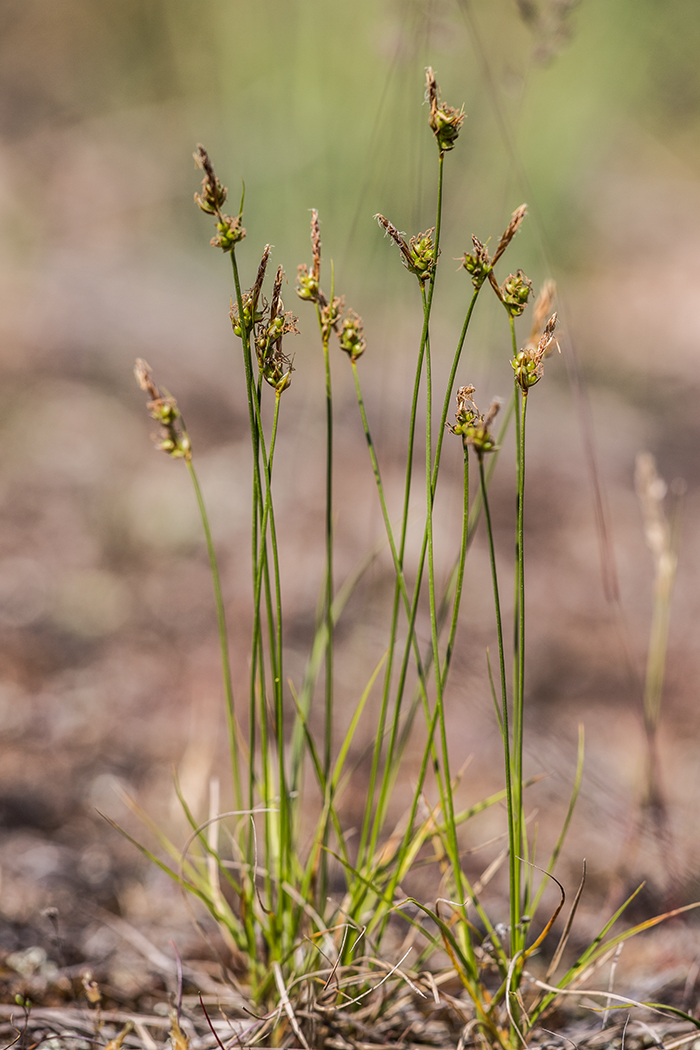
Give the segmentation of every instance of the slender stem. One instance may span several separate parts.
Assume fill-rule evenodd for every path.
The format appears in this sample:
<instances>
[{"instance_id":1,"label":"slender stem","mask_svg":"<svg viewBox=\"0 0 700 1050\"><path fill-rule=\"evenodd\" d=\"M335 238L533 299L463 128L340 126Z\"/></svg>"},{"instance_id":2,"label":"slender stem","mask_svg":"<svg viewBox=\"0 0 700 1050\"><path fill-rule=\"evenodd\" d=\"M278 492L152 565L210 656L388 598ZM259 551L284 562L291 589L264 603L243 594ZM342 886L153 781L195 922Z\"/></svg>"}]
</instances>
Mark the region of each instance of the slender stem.
<instances>
[{"instance_id":1,"label":"slender stem","mask_svg":"<svg viewBox=\"0 0 700 1050\"><path fill-rule=\"evenodd\" d=\"M275 583L276 619L276 655L274 666L275 729L278 754L278 782L280 825L279 860L279 894L283 892L282 887L284 882L289 879L291 856L291 828L289 798L286 784L283 697L283 629L279 554L274 513L272 505L271 486L272 466L277 435L281 393L276 391L274 412L269 454L267 465L265 513L269 510L271 542ZM284 907L279 907L280 918L284 917L285 911Z\"/></svg>"},{"instance_id":2,"label":"slender stem","mask_svg":"<svg viewBox=\"0 0 700 1050\"><path fill-rule=\"evenodd\" d=\"M244 307L235 250L230 253L241 334L248 406L253 462L252 530L251 528L253 586L256 591L259 568L258 563L258 526L260 517L262 488L260 476L259 453L259 434L256 387L254 382L250 338L245 322ZM249 740L249 792L248 805L252 810L254 803L256 732L256 684L257 670L256 665L259 648L258 641L260 630L260 605L258 597L254 603L253 634L251 649ZM249 861L252 856L249 843ZM265 550L264 545L261 550L264 558Z\"/></svg>"},{"instance_id":3,"label":"slender stem","mask_svg":"<svg viewBox=\"0 0 700 1050\"><path fill-rule=\"evenodd\" d=\"M429 337L429 324L437 270L442 213L444 153L440 153L439 162L436 219L434 247L435 251L435 263L430 276L427 296L422 282L423 322L414 385L409 427L409 435L401 531L389 646L389 658L385 676L384 696L388 697L388 692L396 642L398 605L400 592L403 581L403 570L411 487L418 399L424 358L428 358L430 350ZM426 708L426 719L430 721L424 683L424 677L414 631L423 566L422 559L412 605L408 613L408 630L399 679L391 730L378 805L374 820L368 855L373 852L383 820L387 799L392 757L396 739L410 652L414 648L419 679ZM360 845L364 845L374 793L369 793ZM373 768L379 760L384 733L378 734L373 759ZM384 495L380 489L380 499ZM432 453L428 450L429 459Z\"/></svg>"},{"instance_id":4,"label":"slender stem","mask_svg":"<svg viewBox=\"0 0 700 1050\"><path fill-rule=\"evenodd\" d=\"M325 676L325 713L324 758L323 767L326 780L330 774L332 754L333 706L333 641L334 629L332 613L333 589L333 408L329 348L329 341L331 328L329 323L323 336L326 406L326 499L325 522L326 559L325 578L325 618L327 635L326 641ZM331 292L331 311L333 306L333 286Z\"/></svg>"},{"instance_id":5,"label":"slender stem","mask_svg":"<svg viewBox=\"0 0 700 1050\"><path fill-rule=\"evenodd\" d=\"M389 636L387 664L385 668L380 719L373 755L372 765L358 853L358 863L361 867L365 858L365 849L372 813L377 772L381 756L398 630L398 616L401 591L398 570L395 585ZM398 558L394 563L403 572L411 489L417 410L426 341L422 333L416 366L410 414L400 538ZM383 804L386 794L387 769L396 731L413 635L413 619L410 615L404 662L401 669L399 689L397 693L386 765L369 850L371 854L383 821ZM371 454L373 450L369 428L363 420ZM426 310L425 290L421 284L424 315ZM380 501L384 499L383 489L380 489ZM375 478L378 478L378 466L375 471Z\"/></svg>"},{"instance_id":6,"label":"slender stem","mask_svg":"<svg viewBox=\"0 0 700 1050\"><path fill-rule=\"evenodd\" d=\"M511 755L505 657L500 600L492 525L483 461L483 454L479 458L479 472L481 496L487 531L491 568L497 630L502 710L502 728L505 766L509 845L510 903L511 933L511 955L513 955L513 945L515 934L520 922L519 904L519 891L516 885L516 860L517 846L512 778L512 759Z\"/></svg>"},{"instance_id":7,"label":"slender stem","mask_svg":"<svg viewBox=\"0 0 700 1050\"><path fill-rule=\"evenodd\" d=\"M326 407L326 450L325 573L324 616L326 635L325 664L325 681L323 771L325 784L329 782L332 759L333 725L333 699L334 683L333 660L334 639L333 602L334 585L333 580L333 408L329 345L332 323L334 300L334 271L332 267L330 302L328 308L328 315L325 325L320 304L316 302L317 314L322 340L324 363ZM321 849L319 872L318 899L325 907L328 859L326 849ZM322 846L327 846L329 828L326 822Z\"/></svg>"},{"instance_id":8,"label":"slender stem","mask_svg":"<svg viewBox=\"0 0 700 1050\"><path fill-rule=\"evenodd\" d=\"M363 399L356 362L352 361L352 367L357 399L364 431L366 437L386 531L394 564L397 592L403 600L405 611L412 625L412 609L407 590L402 566L396 546L387 505L381 474ZM380 709L379 724L374 749L363 824L358 855L360 868L365 859L365 850L372 811L372 804L377 777L388 707L388 680L385 676L384 690ZM411 627L408 638L409 644L412 640L424 700L427 705L427 695L417 639ZM381 823L375 820L367 853L368 857L373 852ZM386 776L383 780L378 803L378 812L383 811L386 800ZM392 727L392 740L395 733L396 715ZM389 648L388 659L392 656L393 645Z\"/></svg>"},{"instance_id":9,"label":"slender stem","mask_svg":"<svg viewBox=\"0 0 700 1050\"><path fill-rule=\"evenodd\" d=\"M452 399L457 368L460 362L462 351L480 288L475 288L466 313L457 347L454 355L449 378L445 393L439 431L436 446L435 459L432 474L432 491L434 499L437 483L443 442L446 431L446 421Z\"/></svg>"},{"instance_id":10,"label":"slender stem","mask_svg":"<svg viewBox=\"0 0 700 1050\"><path fill-rule=\"evenodd\" d=\"M443 679L442 686L444 690L454 647L463 587L466 558L468 548L469 528L469 467L468 446L464 442L463 451L463 506L462 531L455 592L451 622L443 669Z\"/></svg>"},{"instance_id":11,"label":"slender stem","mask_svg":"<svg viewBox=\"0 0 700 1050\"><path fill-rule=\"evenodd\" d=\"M405 684L410 648L410 641L414 636L414 629L421 583L427 550L428 537L427 526L424 533L418 564L416 588L409 618L409 631L397 689L397 696L394 719L387 751L387 759L385 769L385 782L382 786L383 793L388 795L388 783L394 763L394 753L398 731L398 721ZM453 360L449 379L444 398L440 427L432 473L432 494L434 499L437 485L444 436L446 429L445 425L454 387L456 373L479 290L475 289L469 304ZM424 673L427 672L433 649L425 662ZM415 419L416 388L414 392L414 408L412 416L412 424ZM474 524L469 525L469 539L473 533ZM407 507L404 507L404 524L407 517ZM405 540L405 523L401 541ZM439 616L438 633L440 633L441 618ZM430 344L427 339L422 348ZM443 684L447 676L443 673ZM383 820L383 811L379 811Z\"/></svg>"},{"instance_id":12,"label":"slender stem","mask_svg":"<svg viewBox=\"0 0 700 1050\"><path fill-rule=\"evenodd\" d=\"M520 610L518 577L516 572L514 584L513 655L513 669L514 737L518 738L518 727L517 722L519 711L518 699L519 677L518 673L520 642ZM516 458L516 518L519 518L520 479L521 418L518 411L520 403L520 388L516 379L514 391ZM513 316L509 314L509 320L513 353L517 357L517 343ZM516 547L515 554L516 566L519 562L518 535L516 530Z\"/></svg>"},{"instance_id":13,"label":"slender stem","mask_svg":"<svg viewBox=\"0 0 700 1050\"><path fill-rule=\"evenodd\" d=\"M526 860L527 854L526 832L523 807L523 757L524 711L525 649L525 594L524 571L524 497L525 475L525 431L527 400L527 389L522 392L521 404L518 482L517 563L518 599L520 625L517 676L518 680L517 696L518 714L517 722L518 734L514 742L517 803L518 856ZM520 866L522 862L517 859L516 886L519 895L521 891ZM525 940L524 931L518 930L518 950L524 946Z\"/></svg>"},{"instance_id":14,"label":"slender stem","mask_svg":"<svg viewBox=\"0 0 700 1050\"><path fill-rule=\"evenodd\" d=\"M512 749L513 771L513 799L516 846L511 896L517 898L519 913L522 909L522 860L526 855L526 845L524 841L524 823L522 787L523 709L524 658L524 600L522 529L524 471L524 419L525 395L515 379L514 392L516 455L516 523L514 599L513 694L513 730ZM514 926L511 932L511 948L513 955L524 946L524 935L522 929ZM511 313L509 318L513 356L517 357L517 342L514 318Z\"/></svg>"},{"instance_id":15,"label":"slender stem","mask_svg":"<svg viewBox=\"0 0 700 1050\"><path fill-rule=\"evenodd\" d=\"M218 630L226 703L226 713L236 804L238 808L242 808L242 798L238 757L237 725L235 714L226 622L219 570L207 512L196 472L190 456L186 456L185 460L195 494L204 531L213 585L217 618Z\"/></svg>"},{"instance_id":16,"label":"slender stem","mask_svg":"<svg viewBox=\"0 0 700 1050\"><path fill-rule=\"evenodd\" d=\"M443 771L441 776L436 766L436 775L439 785L447 831L448 851L451 855L457 894L461 901L463 893L462 873L457 842L447 742L437 624L434 563L433 508L434 501L432 443L432 365L430 344L426 338L426 521L430 620L436 693L435 703L437 708L440 729ZM442 198L444 154L440 153L438 196L435 241L436 256L439 248L442 208ZM431 304L434 291L436 268L431 276L428 296L428 310Z\"/></svg>"}]
</instances>

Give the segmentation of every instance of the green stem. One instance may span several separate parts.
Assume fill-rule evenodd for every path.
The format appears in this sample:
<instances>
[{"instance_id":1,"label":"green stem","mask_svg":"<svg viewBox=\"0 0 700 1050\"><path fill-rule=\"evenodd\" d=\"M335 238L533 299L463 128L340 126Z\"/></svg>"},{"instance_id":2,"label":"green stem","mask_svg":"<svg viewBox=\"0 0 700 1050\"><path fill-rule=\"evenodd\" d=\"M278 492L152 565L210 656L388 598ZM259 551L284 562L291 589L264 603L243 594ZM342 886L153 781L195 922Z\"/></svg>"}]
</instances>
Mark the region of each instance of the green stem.
<instances>
[{"instance_id":1,"label":"green stem","mask_svg":"<svg viewBox=\"0 0 700 1050\"><path fill-rule=\"evenodd\" d=\"M403 582L403 570L411 487L418 399L423 363L429 353L429 325L437 268L442 212L444 153L439 158L436 225L435 230L435 263L430 276L427 297L422 282L423 322L414 385L409 426L409 438L406 468L402 520L397 569L387 665L384 684L383 710L387 701L397 633L399 600ZM391 768L410 653L414 649L419 680L424 696L426 720L430 721L425 690L424 676L414 630L422 571L421 563L412 605L408 617L408 630L401 668L383 777L367 857L372 855L384 819ZM365 843L373 799L374 781L366 805L361 841L361 848ZM383 739L383 733L378 733L373 758L373 770L379 761ZM383 499L383 491L380 487L380 499ZM359 856L363 860L362 847Z\"/></svg>"},{"instance_id":2,"label":"green stem","mask_svg":"<svg viewBox=\"0 0 700 1050\"><path fill-rule=\"evenodd\" d=\"M524 712L525 648L525 594L524 571L524 497L525 475L525 429L527 402L527 389L522 392L519 434L518 504L517 541L517 580L519 617L520 625L517 674L518 678L517 699L517 724L518 734L514 741L515 756L518 856L527 861L527 848L523 801L523 758ZM516 858L517 864L515 889L520 897L521 891L521 861ZM518 950L525 947L525 933L520 928L517 932Z\"/></svg>"},{"instance_id":3,"label":"green stem","mask_svg":"<svg viewBox=\"0 0 700 1050\"><path fill-rule=\"evenodd\" d=\"M185 460L195 494L204 531L214 592L226 703L226 713L236 805L240 810L242 806L242 798L238 757L237 724L235 714L226 622L219 570L207 512L196 472L190 456L186 456Z\"/></svg>"},{"instance_id":4,"label":"green stem","mask_svg":"<svg viewBox=\"0 0 700 1050\"><path fill-rule=\"evenodd\" d=\"M467 333L480 289L476 288L473 293L465 316L456 351L453 357L452 365L444 399L439 431L436 446L435 458L432 475L432 493L434 499L437 483L443 442L446 431L446 422L453 393L456 374Z\"/></svg>"},{"instance_id":5,"label":"green stem","mask_svg":"<svg viewBox=\"0 0 700 1050\"><path fill-rule=\"evenodd\" d=\"M511 929L511 955L514 955L513 946L516 931L520 923L519 890L516 885L516 861L517 845L512 776L512 761L510 739L506 673L501 610L492 524L482 454L479 458L479 468L480 488L488 539L496 619L499 661L502 713L502 734L505 766L509 845L510 907Z\"/></svg>"},{"instance_id":6,"label":"green stem","mask_svg":"<svg viewBox=\"0 0 700 1050\"><path fill-rule=\"evenodd\" d=\"M387 750L387 758L385 768L385 781L382 785L382 794L387 795L389 791L389 782L394 764L394 754L398 732L398 722L405 685L411 639L415 637L414 630L427 549L428 537L427 527L424 531L421 551L418 562L417 582L409 618L409 629L398 684L394 718ZM453 360L449 379L444 399L440 427L432 473L432 494L434 499L438 479L446 421L453 392L456 373L478 294L479 289L475 289L469 304ZM415 425L415 409L417 397L417 385L414 391L414 400L411 425ZM405 523L407 519L407 506L404 506L404 527L402 533L402 544L405 539ZM382 823L384 816L384 811L380 808L378 815ZM429 664L426 660L422 673L427 673ZM473 533L473 522L469 528L469 539ZM422 345L422 352L429 343L428 339Z\"/></svg>"},{"instance_id":7,"label":"green stem","mask_svg":"<svg viewBox=\"0 0 700 1050\"><path fill-rule=\"evenodd\" d=\"M324 781L328 783L331 769L333 733L333 691L334 687L333 664L334 635L333 606L333 442L333 407L329 347L334 299L334 271L332 267L331 291L327 322L324 326L322 308L317 301L317 314L322 340L324 363L326 407L326 496L325 519L325 580L324 615L326 634L325 667L325 709L323 764ZM324 908L326 896L328 856L323 847L320 855L318 899ZM326 824L322 845L326 847L328 839L328 825Z\"/></svg>"},{"instance_id":8,"label":"green stem","mask_svg":"<svg viewBox=\"0 0 700 1050\"><path fill-rule=\"evenodd\" d=\"M518 674L520 642L520 621L519 584L517 570L514 581L513 658L513 669L514 739L518 738L518 726L517 722L519 709L518 700L519 678ZM516 456L516 518L519 520L520 480L521 419L518 411L520 403L520 388L516 379L514 391ZM517 357L517 343L513 316L509 314L509 318L513 355ZM519 562L519 556L518 545L519 537L516 529L516 547L515 554L516 566Z\"/></svg>"},{"instance_id":9,"label":"green stem","mask_svg":"<svg viewBox=\"0 0 700 1050\"><path fill-rule=\"evenodd\" d=\"M260 476L259 451L259 434L256 389L254 379L249 331L246 329L242 294L235 250L231 254L231 259L242 344L253 458L252 525L251 529L253 586L256 591L259 568L258 563L258 525L260 517L262 488ZM258 642L260 630L260 606L259 598L255 601L253 621L253 635L251 649L249 737L249 751L248 806L253 809L255 801L255 762L256 740L256 689ZM253 855L249 849L249 863ZM264 557L265 552L263 544L262 553Z\"/></svg>"},{"instance_id":10,"label":"green stem","mask_svg":"<svg viewBox=\"0 0 700 1050\"><path fill-rule=\"evenodd\" d=\"M443 669L443 680L442 687L444 691L446 683L454 647L463 587L465 567L469 536L469 469L468 446L464 442L463 451L463 511L461 540L452 616Z\"/></svg>"},{"instance_id":11,"label":"green stem","mask_svg":"<svg viewBox=\"0 0 700 1050\"><path fill-rule=\"evenodd\" d=\"M325 576L325 618L327 635L326 640L325 677L325 713L324 758L323 767L326 780L330 774L332 755L333 703L333 641L334 629L332 613L333 590L333 408L329 349L330 324L323 337L326 407L326 499L325 522L326 559ZM331 292L331 311L333 302L333 286Z\"/></svg>"},{"instance_id":12,"label":"green stem","mask_svg":"<svg viewBox=\"0 0 700 1050\"><path fill-rule=\"evenodd\" d=\"M432 428L432 365L430 344L426 338L426 521L430 622L436 692L435 702L439 720L443 768L442 776L436 766L436 776L440 790L444 818L446 823L448 851L452 863L457 895L461 901L463 897L463 883L456 834L443 699L443 694L437 624L434 561L433 511L434 494L433 485ZM444 154L440 153L439 182L435 242L436 258L439 248L442 207L442 195ZM428 295L428 311L431 304L434 291L436 270L433 269Z\"/></svg>"},{"instance_id":13,"label":"green stem","mask_svg":"<svg viewBox=\"0 0 700 1050\"><path fill-rule=\"evenodd\" d=\"M362 867L364 862L371 854L383 821L383 811L387 790L387 770L400 710L404 682L410 656L414 617L409 616L409 624L405 652L400 677L400 687L397 694L384 777L382 782L370 846L366 858L365 851L374 802L374 792L383 743L384 730L388 708L398 629L398 616L401 593L398 571L395 583L389 638L387 663L385 669L379 727L373 752L372 766L358 853L358 867ZM398 558L394 563L403 571L411 488L417 409L425 350L425 339L422 335L416 366L410 415L403 502ZM374 455L369 426L362 419L371 454ZM421 285L424 314L426 306L424 289ZM383 487L379 489L380 501L384 501ZM377 466L375 476L381 485Z\"/></svg>"}]
</instances>

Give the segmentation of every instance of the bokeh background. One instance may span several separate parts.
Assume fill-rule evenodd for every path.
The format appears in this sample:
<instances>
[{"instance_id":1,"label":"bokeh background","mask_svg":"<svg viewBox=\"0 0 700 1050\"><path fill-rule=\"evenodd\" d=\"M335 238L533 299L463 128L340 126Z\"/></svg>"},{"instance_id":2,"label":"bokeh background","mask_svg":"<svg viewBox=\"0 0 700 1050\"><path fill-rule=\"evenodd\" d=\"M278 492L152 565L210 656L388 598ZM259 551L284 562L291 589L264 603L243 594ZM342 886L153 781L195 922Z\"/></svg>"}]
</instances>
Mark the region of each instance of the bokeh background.
<instances>
[{"instance_id":1,"label":"bokeh background","mask_svg":"<svg viewBox=\"0 0 700 1050\"><path fill-rule=\"evenodd\" d=\"M531 798L549 844L565 811L581 720L587 727L587 771L561 874L572 891L586 855L592 912L648 875L647 909L696 899L700 890L697 866L700 512L697 408L700 289L700 25L694 0L354 0L120 0L5 0L0 9L0 625L0 818L2 822L0 949L35 977L56 953L56 922L68 961L116 956L117 935L98 921L103 908L138 926L173 923L180 899L97 814L98 808L135 829L117 789L132 793L177 839L186 837L171 788L174 763L195 811L204 812L209 776L225 767L223 706L206 554L185 469L155 452L132 362L144 356L186 414L223 568L236 688L245 691L249 622L247 413L239 352L227 319L232 286L226 259L209 247L210 225L191 200L199 181L190 153L204 141L234 202L245 179L247 237L238 256L249 284L265 242L291 278L286 301L300 316L293 385L284 398L276 497L282 548L290 676L299 679L312 630L322 563L322 365L312 311L292 293L296 265L309 260L309 208L320 211L326 264L333 258L336 290L364 317L369 347L360 367L389 490L396 496L419 321L416 288L371 217L380 210L410 234L433 225L436 155L423 101L425 65L434 65L446 102L465 106L467 121L447 167L443 260L433 336L438 372L445 376L471 286L456 261L475 235L498 238L514 208L526 200L531 212L504 265L559 284L563 350L533 395L528 456L528 770L549 772ZM662 841L640 807L645 759L640 693L652 610L653 570L633 481L636 454L653 452L664 479L684 478L683 524L660 733L661 774L668 816ZM455 766L474 756L459 791L466 802L500 786L501 770L483 652L493 641L485 548L476 538L449 702ZM334 360L338 431L338 578L349 572L383 531L345 359ZM338 685L341 709L349 710L384 648L391 565L380 558L365 577L339 632ZM507 330L493 295L482 295L458 381L475 383L481 403L511 390ZM458 533L460 449L449 447L440 506L440 572L447 575ZM503 456L493 484L504 571L512 550L512 464ZM676 925L654 942L656 970L692 963L691 927ZM472 845L494 832L487 820L468 839ZM110 978L128 999L129 973Z\"/></svg>"}]
</instances>

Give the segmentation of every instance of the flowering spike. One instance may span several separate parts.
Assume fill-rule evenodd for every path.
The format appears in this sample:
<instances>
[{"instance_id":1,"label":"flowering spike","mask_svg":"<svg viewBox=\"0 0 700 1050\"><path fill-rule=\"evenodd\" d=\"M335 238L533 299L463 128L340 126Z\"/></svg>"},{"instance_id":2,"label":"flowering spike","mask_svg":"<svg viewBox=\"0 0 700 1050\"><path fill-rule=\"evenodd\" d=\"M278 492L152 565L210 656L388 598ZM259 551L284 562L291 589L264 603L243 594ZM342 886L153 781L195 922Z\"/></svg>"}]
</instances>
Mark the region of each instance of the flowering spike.
<instances>
[{"instance_id":1,"label":"flowering spike","mask_svg":"<svg viewBox=\"0 0 700 1050\"><path fill-rule=\"evenodd\" d=\"M216 235L210 242L212 246L220 248L225 252L232 252L236 245L245 238L246 232L241 223L243 199L241 201L241 208L238 216L234 217L223 214L221 210L227 196L227 190L216 176L209 156L203 145L199 144L193 156L197 167L204 171L201 193L195 193L194 198L201 210L216 217Z\"/></svg>"},{"instance_id":2,"label":"flowering spike","mask_svg":"<svg viewBox=\"0 0 700 1050\"><path fill-rule=\"evenodd\" d=\"M438 255L433 240L434 227L411 238L407 243L404 235L387 219L382 214L376 214L375 218L388 236L396 243L400 251L402 264L416 276L421 284L428 280L435 268Z\"/></svg>"},{"instance_id":3,"label":"flowering spike","mask_svg":"<svg viewBox=\"0 0 700 1050\"><path fill-rule=\"evenodd\" d=\"M520 269L515 273L508 276L499 290L499 296L511 317L517 317L522 314L527 304L532 288L532 281Z\"/></svg>"},{"instance_id":4,"label":"flowering spike","mask_svg":"<svg viewBox=\"0 0 700 1050\"><path fill-rule=\"evenodd\" d=\"M557 322L557 314L553 313L547 322L536 347L529 345L520 351L511 362L515 375L515 379L525 393L542 378L544 371L543 361L551 351L552 344L555 343L554 334Z\"/></svg>"},{"instance_id":5,"label":"flowering spike","mask_svg":"<svg viewBox=\"0 0 700 1050\"><path fill-rule=\"evenodd\" d=\"M553 280L549 279L544 282L535 302L533 306L533 311L532 326L527 346L536 347L540 339L540 334L545 327L546 318L551 315L556 293L556 285Z\"/></svg>"},{"instance_id":6,"label":"flowering spike","mask_svg":"<svg viewBox=\"0 0 700 1050\"><path fill-rule=\"evenodd\" d=\"M426 98L430 106L430 115L429 122L438 144L441 153L453 149L463 122L465 118L463 107L459 110L442 103L440 91L432 68L426 67Z\"/></svg>"},{"instance_id":7,"label":"flowering spike","mask_svg":"<svg viewBox=\"0 0 700 1050\"><path fill-rule=\"evenodd\" d=\"M471 385L458 388L457 401L456 424L446 424L451 432L462 437L464 446L471 445L481 460L484 454L497 450L497 445L490 431L491 425L500 408L500 401L495 398L485 416L481 413L473 400L475 388Z\"/></svg>"},{"instance_id":8,"label":"flowering spike","mask_svg":"<svg viewBox=\"0 0 700 1050\"><path fill-rule=\"evenodd\" d=\"M197 167L204 171L201 193L195 193L194 198L201 210L208 214L219 215L227 196L227 191L215 174L212 163L206 150L202 144L198 144L197 149L193 156Z\"/></svg>"},{"instance_id":9,"label":"flowering spike","mask_svg":"<svg viewBox=\"0 0 700 1050\"><path fill-rule=\"evenodd\" d=\"M150 367L146 361L138 358L135 364L134 373L138 384L151 398L147 405L149 413L160 425L161 431L158 439L154 436L157 449L165 452L174 458L191 458L191 444L175 399L168 394L162 395L153 381Z\"/></svg>"},{"instance_id":10,"label":"flowering spike","mask_svg":"<svg viewBox=\"0 0 700 1050\"><path fill-rule=\"evenodd\" d=\"M362 320L354 311L349 310L343 322L342 328L338 335L341 349L347 353L353 363L365 352L366 346L366 341L364 337Z\"/></svg>"},{"instance_id":11,"label":"flowering spike","mask_svg":"<svg viewBox=\"0 0 700 1050\"><path fill-rule=\"evenodd\" d=\"M340 318L344 307L344 297L334 297L332 303L328 303L324 301L321 311L321 325L323 340L327 338L331 329L337 332L337 327L340 322Z\"/></svg>"},{"instance_id":12,"label":"flowering spike","mask_svg":"<svg viewBox=\"0 0 700 1050\"><path fill-rule=\"evenodd\" d=\"M312 209L311 230L312 251L313 261L313 275L318 283L320 280L321 254L321 244L320 227L317 209Z\"/></svg>"},{"instance_id":13,"label":"flowering spike","mask_svg":"<svg viewBox=\"0 0 700 1050\"><path fill-rule=\"evenodd\" d=\"M477 289L481 287L491 272L492 268L492 263L485 245L474 235L472 235L472 240L474 247L474 254L465 253L461 261L462 265L472 277L473 286Z\"/></svg>"},{"instance_id":14,"label":"flowering spike","mask_svg":"<svg viewBox=\"0 0 700 1050\"><path fill-rule=\"evenodd\" d=\"M493 265L499 260L511 242L518 231L527 213L527 204L522 204L513 213L510 221L500 240L492 261Z\"/></svg>"},{"instance_id":15,"label":"flowering spike","mask_svg":"<svg viewBox=\"0 0 700 1050\"><path fill-rule=\"evenodd\" d=\"M321 247L320 227L317 209L312 209L311 228L312 258L312 266L310 271L305 263L298 266L297 274L296 293L302 300L316 302L322 309L326 304L326 299L320 287Z\"/></svg>"}]
</instances>

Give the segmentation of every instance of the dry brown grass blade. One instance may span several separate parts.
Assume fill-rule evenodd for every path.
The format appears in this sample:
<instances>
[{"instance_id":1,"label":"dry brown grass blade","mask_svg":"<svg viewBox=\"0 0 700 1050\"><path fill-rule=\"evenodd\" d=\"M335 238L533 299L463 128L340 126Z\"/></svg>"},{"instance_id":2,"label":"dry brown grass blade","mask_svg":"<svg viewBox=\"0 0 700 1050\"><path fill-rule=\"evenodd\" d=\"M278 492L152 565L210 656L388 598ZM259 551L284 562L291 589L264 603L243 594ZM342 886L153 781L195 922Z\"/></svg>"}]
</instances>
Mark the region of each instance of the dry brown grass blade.
<instances>
[{"instance_id":1,"label":"dry brown grass blade","mask_svg":"<svg viewBox=\"0 0 700 1050\"><path fill-rule=\"evenodd\" d=\"M544 940L555 922L563 907L566 899L564 888L557 878L537 865L531 865L555 882L560 890L561 898L559 903L554 912L537 939L523 954L523 960L527 959L541 944Z\"/></svg>"},{"instance_id":2,"label":"dry brown grass blade","mask_svg":"<svg viewBox=\"0 0 700 1050\"><path fill-rule=\"evenodd\" d=\"M586 875L586 862L584 858L581 880L573 902L563 931L549 967L545 976L545 980L548 981L557 969L567 943L575 916L582 894L585 883Z\"/></svg>"},{"instance_id":3,"label":"dry brown grass blade","mask_svg":"<svg viewBox=\"0 0 700 1050\"><path fill-rule=\"evenodd\" d=\"M608 1000L614 1000L622 1004L644 1009L663 1016L667 1016L663 1008L658 1005L637 1000L604 990L578 989L564 989L553 986L537 979L528 973L529 978L534 985L545 991L552 992L565 996L580 996L601 997ZM697 1031L693 1036L697 1038ZM601 1006L601 1010L606 1009Z\"/></svg>"}]
</instances>

